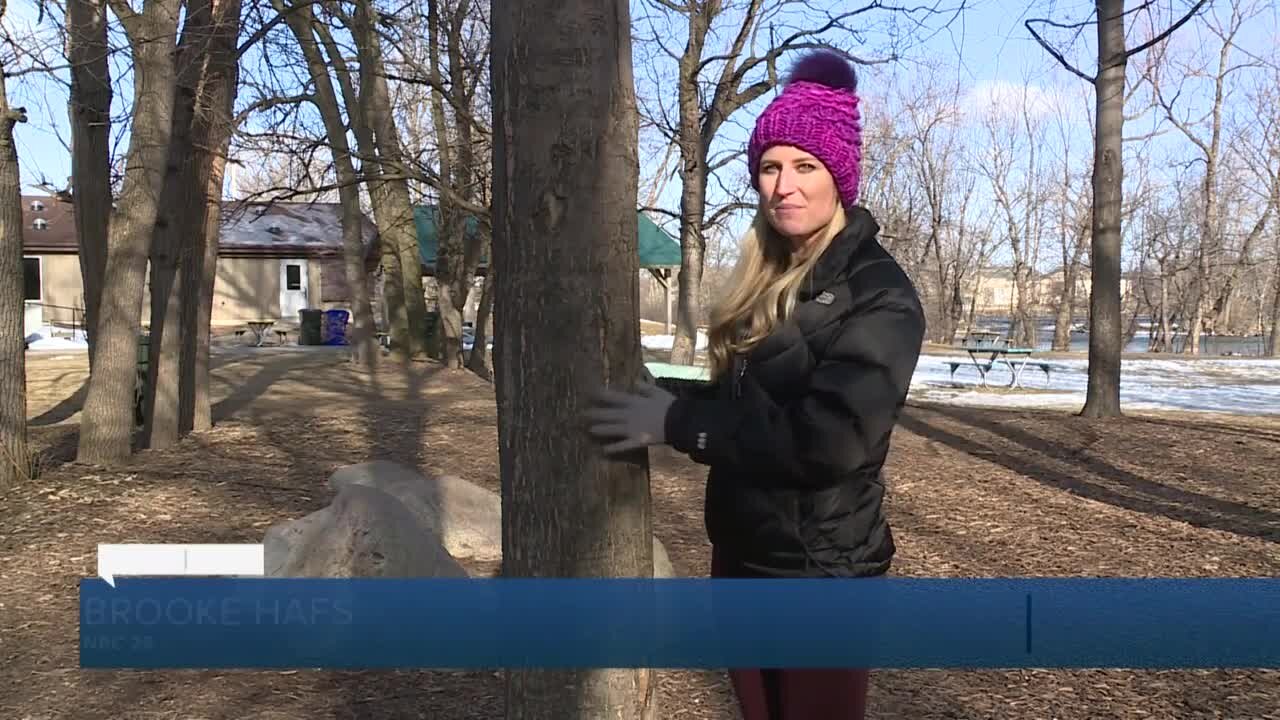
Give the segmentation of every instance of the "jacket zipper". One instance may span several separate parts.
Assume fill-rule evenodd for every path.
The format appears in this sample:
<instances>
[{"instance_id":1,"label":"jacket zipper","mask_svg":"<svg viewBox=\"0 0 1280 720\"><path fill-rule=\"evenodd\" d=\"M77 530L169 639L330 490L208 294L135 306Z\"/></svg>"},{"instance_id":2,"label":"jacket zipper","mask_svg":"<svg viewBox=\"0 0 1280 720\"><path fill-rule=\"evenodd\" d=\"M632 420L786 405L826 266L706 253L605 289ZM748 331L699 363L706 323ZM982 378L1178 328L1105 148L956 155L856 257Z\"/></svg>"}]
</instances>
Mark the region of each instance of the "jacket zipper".
<instances>
[{"instance_id":1,"label":"jacket zipper","mask_svg":"<svg viewBox=\"0 0 1280 720\"><path fill-rule=\"evenodd\" d=\"M741 381L745 374L747 366L747 360L745 355L739 357L739 366L733 384L733 397L738 400L742 395Z\"/></svg>"}]
</instances>

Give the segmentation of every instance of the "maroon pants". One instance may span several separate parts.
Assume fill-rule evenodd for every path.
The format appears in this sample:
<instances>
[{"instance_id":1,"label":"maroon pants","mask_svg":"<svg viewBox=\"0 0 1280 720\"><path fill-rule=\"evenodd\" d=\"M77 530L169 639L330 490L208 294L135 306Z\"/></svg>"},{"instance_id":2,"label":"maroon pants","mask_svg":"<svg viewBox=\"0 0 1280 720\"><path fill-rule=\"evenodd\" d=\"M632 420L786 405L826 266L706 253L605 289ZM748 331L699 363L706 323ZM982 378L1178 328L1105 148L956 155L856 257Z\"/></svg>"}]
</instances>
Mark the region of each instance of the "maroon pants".
<instances>
[{"instance_id":1,"label":"maroon pants","mask_svg":"<svg viewBox=\"0 0 1280 720\"><path fill-rule=\"evenodd\" d=\"M862 669L730 669L729 674L742 715L743 720L864 720L870 671ZM711 577L751 577L756 576L738 565L721 551L713 548Z\"/></svg>"}]
</instances>

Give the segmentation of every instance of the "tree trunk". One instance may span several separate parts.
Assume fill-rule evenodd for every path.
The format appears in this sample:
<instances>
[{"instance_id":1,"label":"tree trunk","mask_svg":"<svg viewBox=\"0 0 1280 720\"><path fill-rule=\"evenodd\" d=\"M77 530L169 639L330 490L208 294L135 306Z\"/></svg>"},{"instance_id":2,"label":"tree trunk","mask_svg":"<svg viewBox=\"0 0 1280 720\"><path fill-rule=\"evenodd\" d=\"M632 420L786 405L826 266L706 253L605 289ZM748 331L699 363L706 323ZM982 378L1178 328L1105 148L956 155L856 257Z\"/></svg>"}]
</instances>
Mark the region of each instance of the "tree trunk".
<instances>
[{"instance_id":1,"label":"tree trunk","mask_svg":"<svg viewBox=\"0 0 1280 720\"><path fill-rule=\"evenodd\" d=\"M99 311L107 248L107 237L112 208L110 114L112 95L110 77L105 0L69 0L66 7L67 55L71 79L70 99L68 105L71 136L72 197L85 308L85 332L87 337L90 369L95 356L96 338L95 329Z\"/></svg>"},{"instance_id":2,"label":"tree trunk","mask_svg":"<svg viewBox=\"0 0 1280 720\"><path fill-rule=\"evenodd\" d=\"M33 464L27 440L27 413L25 369L23 227L20 170L14 135L14 124L26 121L25 111L9 107L2 63L0 61L0 490L32 478Z\"/></svg>"},{"instance_id":3,"label":"tree trunk","mask_svg":"<svg viewBox=\"0 0 1280 720\"><path fill-rule=\"evenodd\" d=\"M652 524L646 452L623 460L606 459L580 427L579 416L596 387L632 388L640 375L637 230L638 134L628 2L599 3L582 0L512 0L492 6L492 69L494 118L493 241L496 334L495 361L503 509L503 575L507 577L652 577ZM508 671L505 717L554 720L609 718L631 720L656 717L655 671L647 669Z\"/></svg>"},{"instance_id":4,"label":"tree trunk","mask_svg":"<svg viewBox=\"0 0 1280 720\"><path fill-rule=\"evenodd\" d=\"M688 41L679 63L678 99L679 123L677 142L680 152L680 174L682 181L680 237L682 256L679 278L675 334L670 359L673 364L694 364L697 350L697 330L701 313L700 299L706 249L704 230L707 176L707 149L703 136L699 73L705 41L711 19L720 9L717 5L698 7L690 5L688 11Z\"/></svg>"},{"instance_id":5,"label":"tree trunk","mask_svg":"<svg viewBox=\"0 0 1280 720\"><path fill-rule=\"evenodd\" d=\"M1125 71L1127 63L1125 41L1123 0L1097 0L1098 72L1095 84L1096 101L1095 144L1093 177L1092 264L1087 398L1081 415L1093 418L1120 417L1121 334L1121 240L1123 175L1122 152Z\"/></svg>"},{"instance_id":6,"label":"tree trunk","mask_svg":"<svg viewBox=\"0 0 1280 720\"><path fill-rule=\"evenodd\" d=\"M203 209L193 227L195 236L192 242L190 260L182 268L183 286L197 291L186 295L182 310L183 342L180 360L180 429L181 433L204 432L213 427L212 404L209 391L211 322L222 216L222 190L231 125L231 112L238 72L233 58L231 67L225 69L219 80L206 86L210 98L218 101L210 104L220 116L215 125L208 130L210 141L205 147L197 147L196 152L205 157L200 163L208 165L207 181L204 186ZM226 5L234 5L237 9L234 17L238 17L239 0L226 0ZM215 0L216 5L221 6L224 0Z\"/></svg>"},{"instance_id":7,"label":"tree trunk","mask_svg":"<svg viewBox=\"0 0 1280 720\"><path fill-rule=\"evenodd\" d=\"M484 278L474 329L474 342L473 347L468 357L467 368L486 380L492 380L492 369L487 346L490 336L488 328L491 323L494 294L493 290L494 278L494 271L491 264Z\"/></svg>"},{"instance_id":8,"label":"tree trunk","mask_svg":"<svg viewBox=\"0 0 1280 720\"><path fill-rule=\"evenodd\" d=\"M187 202L185 229L192 234L180 263L181 303L181 345L179 361L178 426L180 435L212 428L211 400L209 396L211 320L222 216L223 181L232 129L232 113L238 86L237 42L239 34L242 0L212 0L206 63L195 89L198 110L192 117L190 133L192 159L186 194Z\"/></svg>"},{"instance_id":9,"label":"tree trunk","mask_svg":"<svg viewBox=\"0 0 1280 720\"><path fill-rule=\"evenodd\" d=\"M145 11L122 18L128 33L134 67L133 119L123 187L111 220L100 316L95 331L97 335L96 358L83 411L77 461L92 464L107 464L127 459L131 453L137 348L147 258L156 221L168 157L175 86L175 55L180 0L155 0L145 5Z\"/></svg>"},{"instance_id":10,"label":"tree trunk","mask_svg":"<svg viewBox=\"0 0 1280 720\"><path fill-rule=\"evenodd\" d=\"M1160 339L1157 352L1168 352L1172 350L1172 335L1169 311L1169 277L1163 263L1161 263L1159 280L1160 290L1159 327Z\"/></svg>"},{"instance_id":11,"label":"tree trunk","mask_svg":"<svg viewBox=\"0 0 1280 720\"><path fill-rule=\"evenodd\" d=\"M1276 231L1277 238L1275 263L1274 261L1273 291L1271 311L1271 324L1269 342L1269 357L1280 358L1280 229Z\"/></svg>"},{"instance_id":12,"label":"tree trunk","mask_svg":"<svg viewBox=\"0 0 1280 720\"><path fill-rule=\"evenodd\" d=\"M156 450L176 445L180 437L180 397L182 337L193 330L181 324L184 289L182 270L191 260L191 227L202 227L198 222L203 210L205 187L201 186L193 135L201 76L207 63L212 27L212 9L209 0L189 0L175 62L177 78L175 88L169 158L151 247L150 264L151 282L150 337L143 436L145 446Z\"/></svg>"},{"instance_id":13,"label":"tree trunk","mask_svg":"<svg viewBox=\"0 0 1280 720\"><path fill-rule=\"evenodd\" d=\"M360 208L359 177L356 172L338 97L328 66L333 64L360 150L372 154L374 145L370 128L355 96L351 75L341 55L332 45L330 36L317 24L312 8L293 9L286 21L301 47L315 91L313 103L321 115L334 163L342 212L343 266L352 308L353 329L351 342L353 347L352 362L371 367L376 355L373 314L365 265L365 247L363 243L363 215ZM387 185L380 182L368 186L376 209ZM329 56L329 64L316 39L317 30ZM398 279L399 266L397 261L391 268L391 275ZM407 325L401 327L401 342L408 332ZM275 2L277 12L284 12L282 3ZM403 310L403 302L397 302L393 309ZM384 245L383 258L389 255Z\"/></svg>"},{"instance_id":14,"label":"tree trunk","mask_svg":"<svg viewBox=\"0 0 1280 720\"><path fill-rule=\"evenodd\" d=\"M465 217L443 193L439 193L435 221L437 245L435 279L437 288L438 332L440 340L440 358L447 369L460 369L464 367L462 352L463 309L469 287L463 261L466 230ZM430 103L432 121L436 135L438 175L443 181L452 182L458 173L454 161L455 137L449 126L444 107L444 86L440 60L440 48L454 45L456 39L441 31L440 0L428 0L429 67L432 85ZM456 149L461 152L464 146L461 136L456 137ZM459 130L466 122L458 122Z\"/></svg>"},{"instance_id":15,"label":"tree trunk","mask_svg":"<svg viewBox=\"0 0 1280 720\"><path fill-rule=\"evenodd\" d=\"M393 325L392 336L396 354L404 358L424 357L426 353L426 310L421 257L413 208L408 187L408 176L385 75L386 71L378 34L365 23L357 22L355 30L362 40L356 45L360 62L360 92L359 104L372 131L377 163L384 177L380 194L370 193L380 233L389 250L394 252L398 261L405 321L402 337L396 338L397 327ZM366 0L358 4L361 12L373 14ZM384 270L391 270L390 264L384 264ZM353 108L348 108L348 113L359 112Z\"/></svg>"},{"instance_id":16,"label":"tree trunk","mask_svg":"<svg viewBox=\"0 0 1280 720\"><path fill-rule=\"evenodd\" d=\"M703 225L705 206L706 163L698 149L694 158L684 163L682 171L683 186L681 200L681 266L678 279L677 306L675 335L670 360L674 364L693 365L696 357L698 328L701 309L700 296L704 268L705 240Z\"/></svg>"}]
</instances>

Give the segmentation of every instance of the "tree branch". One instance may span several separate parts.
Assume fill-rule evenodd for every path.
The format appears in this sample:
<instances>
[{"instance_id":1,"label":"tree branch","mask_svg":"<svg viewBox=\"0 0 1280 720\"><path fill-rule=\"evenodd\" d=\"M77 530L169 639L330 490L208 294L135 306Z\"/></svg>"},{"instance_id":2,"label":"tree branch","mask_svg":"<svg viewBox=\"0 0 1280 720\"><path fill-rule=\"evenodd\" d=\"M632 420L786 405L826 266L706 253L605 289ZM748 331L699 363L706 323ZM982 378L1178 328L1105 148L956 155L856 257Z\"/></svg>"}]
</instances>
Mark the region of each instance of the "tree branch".
<instances>
[{"instance_id":1,"label":"tree branch","mask_svg":"<svg viewBox=\"0 0 1280 720\"><path fill-rule=\"evenodd\" d=\"M1198 13L1202 7L1206 4L1207 0L1198 0L1196 4L1191 10L1175 23L1158 35L1147 42L1135 48L1126 51L1125 54L1126 59L1142 52L1166 39L1175 31L1187 22Z\"/></svg>"},{"instance_id":2,"label":"tree branch","mask_svg":"<svg viewBox=\"0 0 1280 720\"><path fill-rule=\"evenodd\" d=\"M1031 23L1042 23L1052 25L1057 25L1052 20L1039 18L1025 20L1024 25L1041 47L1053 57L1066 69L1091 84L1095 83L1096 79L1078 69L1067 60L1063 54L1053 47L1037 32Z\"/></svg>"}]
</instances>

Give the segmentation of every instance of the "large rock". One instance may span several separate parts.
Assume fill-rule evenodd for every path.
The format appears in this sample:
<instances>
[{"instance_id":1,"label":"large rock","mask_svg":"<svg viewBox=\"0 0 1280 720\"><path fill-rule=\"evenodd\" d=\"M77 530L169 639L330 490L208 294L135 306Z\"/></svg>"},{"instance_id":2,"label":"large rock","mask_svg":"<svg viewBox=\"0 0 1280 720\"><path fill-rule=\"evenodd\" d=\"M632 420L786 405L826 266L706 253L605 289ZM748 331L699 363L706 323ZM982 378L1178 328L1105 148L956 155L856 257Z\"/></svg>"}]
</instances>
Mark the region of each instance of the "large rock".
<instances>
[{"instance_id":1,"label":"large rock","mask_svg":"<svg viewBox=\"0 0 1280 720\"><path fill-rule=\"evenodd\" d=\"M338 491L354 485L372 487L396 498L414 515L422 526L429 529L453 557L489 562L500 561L502 552L501 499L498 494L458 477L446 475L426 477L407 467L382 459L338 468L327 481L330 488ZM665 549L658 539L654 538L655 577L666 578L676 577Z\"/></svg>"},{"instance_id":2,"label":"large rock","mask_svg":"<svg viewBox=\"0 0 1280 720\"><path fill-rule=\"evenodd\" d=\"M354 485L342 489L331 505L307 516L270 527L264 539L265 570L268 577L467 577L467 573L428 530L395 498L373 487Z\"/></svg>"}]
</instances>

